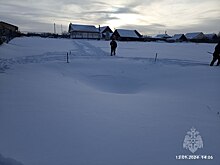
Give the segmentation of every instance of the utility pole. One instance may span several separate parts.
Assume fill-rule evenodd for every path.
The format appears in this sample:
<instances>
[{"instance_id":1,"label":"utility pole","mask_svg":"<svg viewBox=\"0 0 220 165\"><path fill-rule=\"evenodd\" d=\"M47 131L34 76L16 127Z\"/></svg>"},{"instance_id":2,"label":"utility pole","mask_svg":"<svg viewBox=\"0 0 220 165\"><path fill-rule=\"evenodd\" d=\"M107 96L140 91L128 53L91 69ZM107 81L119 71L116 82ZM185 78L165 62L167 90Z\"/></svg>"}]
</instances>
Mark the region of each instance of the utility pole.
<instances>
[{"instance_id":1,"label":"utility pole","mask_svg":"<svg viewBox=\"0 0 220 165\"><path fill-rule=\"evenodd\" d=\"M54 22L54 34L56 34L56 26Z\"/></svg>"},{"instance_id":2,"label":"utility pole","mask_svg":"<svg viewBox=\"0 0 220 165\"><path fill-rule=\"evenodd\" d=\"M101 29L99 24L99 41L101 38Z\"/></svg>"},{"instance_id":3,"label":"utility pole","mask_svg":"<svg viewBox=\"0 0 220 165\"><path fill-rule=\"evenodd\" d=\"M61 34L63 34L63 28L61 23Z\"/></svg>"}]
</instances>

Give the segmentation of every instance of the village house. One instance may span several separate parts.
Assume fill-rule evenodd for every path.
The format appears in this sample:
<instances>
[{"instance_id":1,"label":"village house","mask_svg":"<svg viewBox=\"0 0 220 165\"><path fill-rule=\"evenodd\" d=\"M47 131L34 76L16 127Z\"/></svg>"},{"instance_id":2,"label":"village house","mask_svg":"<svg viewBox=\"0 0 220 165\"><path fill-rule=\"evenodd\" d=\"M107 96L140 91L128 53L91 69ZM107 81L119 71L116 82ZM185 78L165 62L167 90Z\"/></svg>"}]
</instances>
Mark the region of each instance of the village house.
<instances>
[{"instance_id":1,"label":"village house","mask_svg":"<svg viewBox=\"0 0 220 165\"><path fill-rule=\"evenodd\" d=\"M114 38L121 41L138 41L142 40L142 35L136 30L130 30L120 29L116 29L112 35L112 37L116 37Z\"/></svg>"},{"instance_id":2,"label":"village house","mask_svg":"<svg viewBox=\"0 0 220 165\"><path fill-rule=\"evenodd\" d=\"M110 40L110 38L113 32L109 26L102 26L104 27L100 27L101 38L106 40Z\"/></svg>"},{"instance_id":3,"label":"village house","mask_svg":"<svg viewBox=\"0 0 220 165\"><path fill-rule=\"evenodd\" d=\"M70 23L69 26L69 28L70 38L75 39L100 39L100 36L99 29L92 25L84 25L74 24Z\"/></svg>"},{"instance_id":4,"label":"village house","mask_svg":"<svg viewBox=\"0 0 220 165\"><path fill-rule=\"evenodd\" d=\"M18 27L14 25L4 22L0 21L0 38L1 42L5 42L5 41L7 42L11 40L13 38L17 36L18 32Z\"/></svg>"},{"instance_id":5,"label":"village house","mask_svg":"<svg viewBox=\"0 0 220 165\"><path fill-rule=\"evenodd\" d=\"M168 38L171 38L171 36L169 36L169 35L165 33L166 34L159 34L154 37L153 36L154 41L167 41Z\"/></svg>"},{"instance_id":6,"label":"village house","mask_svg":"<svg viewBox=\"0 0 220 165\"><path fill-rule=\"evenodd\" d=\"M170 42L178 42L187 41L187 39L184 34L175 34L172 38L168 38L167 41Z\"/></svg>"},{"instance_id":7,"label":"village house","mask_svg":"<svg viewBox=\"0 0 220 165\"><path fill-rule=\"evenodd\" d=\"M213 42L211 41L215 42L217 39L218 41L218 36L214 33L210 33L212 34L205 34L205 37L208 39L206 40Z\"/></svg>"},{"instance_id":8,"label":"village house","mask_svg":"<svg viewBox=\"0 0 220 165\"><path fill-rule=\"evenodd\" d=\"M170 36L169 35L165 33L166 34L159 34L155 36L155 38L162 39L167 39L172 37Z\"/></svg>"},{"instance_id":9,"label":"village house","mask_svg":"<svg viewBox=\"0 0 220 165\"><path fill-rule=\"evenodd\" d=\"M186 33L185 35L188 40L193 41L205 40L206 38L206 36L201 32L195 32L193 33Z\"/></svg>"}]
</instances>

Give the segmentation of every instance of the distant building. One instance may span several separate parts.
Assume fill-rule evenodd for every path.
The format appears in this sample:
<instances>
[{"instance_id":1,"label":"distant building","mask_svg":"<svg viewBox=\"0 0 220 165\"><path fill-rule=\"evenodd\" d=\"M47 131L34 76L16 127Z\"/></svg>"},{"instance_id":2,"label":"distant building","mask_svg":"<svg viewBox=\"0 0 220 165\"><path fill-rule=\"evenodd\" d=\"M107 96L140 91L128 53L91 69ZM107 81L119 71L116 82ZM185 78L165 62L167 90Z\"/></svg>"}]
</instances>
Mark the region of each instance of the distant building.
<instances>
[{"instance_id":1,"label":"distant building","mask_svg":"<svg viewBox=\"0 0 220 165\"><path fill-rule=\"evenodd\" d=\"M218 38L216 34L214 33L210 33L212 34L205 34L205 36L208 40L212 41L210 40L216 40Z\"/></svg>"},{"instance_id":2,"label":"distant building","mask_svg":"<svg viewBox=\"0 0 220 165\"><path fill-rule=\"evenodd\" d=\"M178 42L187 41L187 39L184 34L175 34L172 38L168 38L167 41L172 42Z\"/></svg>"},{"instance_id":3,"label":"distant building","mask_svg":"<svg viewBox=\"0 0 220 165\"><path fill-rule=\"evenodd\" d=\"M0 29L2 34L4 30L5 33L10 32L17 32L18 31L18 27L14 25L4 22L0 21Z\"/></svg>"},{"instance_id":4,"label":"distant building","mask_svg":"<svg viewBox=\"0 0 220 165\"><path fill-rule=\"evenodd\" d=\"M117 40L126 41L140 41L142 39L142 35L136 30L130 30L120 29L116 29L112 35L113 38L114 36Z\"/></svg>"},{"instance_id":5,"label":"distant building","mask_svg":"<svg viewBox=\"0 0 220 165\"><path fill-rule=\"evenodd\" d=\"M167 34L159 34L154 37L156 38L161 39L165 39L170 38L172 37Z\"/></svg>"},{"instance_id":6,"label":"distant building","mask_svg":"<svg viewBox=\"0 0 220 165\"><path fill-rule=\"evenodd\" d=\"M110 40L110 38L113 32L109 26L102 26L104 27L100 27L101 38L106 40Z\"/></svg>"},{"instance_id":7,"label":"distant building","mask_svg":"<svg viewBox=\"0 0 220 165\"><path fill-rule=\"evenodd\" d=\"M91 25L84 25L74 24L70 23L69 26L69 28L70 38L75 39L99 39L100 37L99 28L98 30L95 26Z\"/></svg>"},{"instance_id":8,"label":"distant building","mask_svg":"<svg viewBox=\"0 0 220 165\"><path fill-rule=\"evenodd\" d=\"M4 22L0 21L0 39L2 42L6 41L6 42L10 41L10 40L18 35L18 27L14 25Z\"/></svg>"},{"instance_id":9,"label":"distant building","mask_svg":"<svg viewBox=\"0 0 220 165\"><path fill-rule=\"evenodd\" d=\"M193 33L189 33L185 34L186 38L189 40L202 40L206 39L206 36L201 32L195 32Z\"/></svg>"}]
</instances>

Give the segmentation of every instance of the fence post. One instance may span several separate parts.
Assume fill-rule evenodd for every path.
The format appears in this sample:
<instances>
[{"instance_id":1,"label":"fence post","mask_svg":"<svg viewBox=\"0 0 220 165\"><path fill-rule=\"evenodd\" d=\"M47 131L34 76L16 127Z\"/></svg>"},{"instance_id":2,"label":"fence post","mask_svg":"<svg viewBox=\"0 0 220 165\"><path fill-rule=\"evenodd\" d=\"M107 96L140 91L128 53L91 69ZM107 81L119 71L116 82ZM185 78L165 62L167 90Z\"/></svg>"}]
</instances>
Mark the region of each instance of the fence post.
<instances>
[{"instance_id":1,"label":"fence post","mask_svg":"<svg viewBox=\"0 0 220 165\"><path fill-rule=\"evenodd\" d=\"M67 63L69 63L69 55L67 51Z\"/></svg>"},{"instance_id":2,"label":"fence post","mask_svg":"<svg viewBox=\"0 0 220 165\"><path fill-rule=\"evenodd\" d=\"M156 52L155 59L155 64L157 60L157 54Z\"/></svg>"}]
</instances>

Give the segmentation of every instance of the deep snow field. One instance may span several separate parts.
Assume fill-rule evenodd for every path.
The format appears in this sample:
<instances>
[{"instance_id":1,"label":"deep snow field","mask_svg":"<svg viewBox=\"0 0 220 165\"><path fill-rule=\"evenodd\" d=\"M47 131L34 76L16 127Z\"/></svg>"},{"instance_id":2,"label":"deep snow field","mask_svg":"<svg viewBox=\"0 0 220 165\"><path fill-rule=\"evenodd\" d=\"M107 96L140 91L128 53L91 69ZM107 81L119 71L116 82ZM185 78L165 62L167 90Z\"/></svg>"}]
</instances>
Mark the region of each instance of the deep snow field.
<instances>
[{"instance_id":1,"label":"deep snow field","mask_svg":"<svg viewBox=\"0 0 220 165\"><path fill-rule=\"evenodd\" d=\"M209 67L212 56L207 51L213 52L215 44L175 43L135 42L118 42L117 56L110 57L109 41L59 39L23 38L16 38L8 44L3 44L0 49L0 154L17 160L26 165L190 165L220 165L220 84L220 67ZM186 134L193 126L199 132L203 141L203 148L200 148L193 154L182 146ZM179 155L210 155L215 158L211 160L179 160L175 157ZM66 52L70 52L70 62L66 64ZM158 56L157 61L154 60L156 52Z\"/></svg>"}]
</instances>

